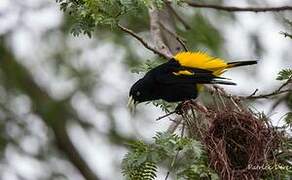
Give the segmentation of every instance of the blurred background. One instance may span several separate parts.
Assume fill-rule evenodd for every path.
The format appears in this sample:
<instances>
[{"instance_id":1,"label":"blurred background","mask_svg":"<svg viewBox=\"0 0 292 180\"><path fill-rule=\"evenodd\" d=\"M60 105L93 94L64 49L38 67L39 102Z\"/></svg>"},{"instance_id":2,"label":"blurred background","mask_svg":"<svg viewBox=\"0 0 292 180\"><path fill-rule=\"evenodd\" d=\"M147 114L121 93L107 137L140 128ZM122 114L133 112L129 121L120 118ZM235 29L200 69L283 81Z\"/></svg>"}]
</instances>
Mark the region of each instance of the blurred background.
<instances>
[{"instance_id":1,"label":"blurred background","mask_svg":"<svg viewBox=\"0 0 292 180\"><path fill-rule=\"evenodd\" d=\"M127 151L125 144L136 138L150 141L156 132L166 130L169 124L168 120L154 121L164 113L152 104L139 104L137 113L132 117L126 107L129 87L142 75L131 73L131 69L143 64L147 60L155 59L154 55L133 38L118 30L99 27L90 38L84 34L74 38L70 31L74 19L64 15L56 1L44 0L0 0L0 156L0 179L7 180L34 180L65 179L80 180L85 179L80 172L92 172L102 180L121 179L120 164L123 156ZM191 27L187 32L178 22L177 32L187 40L187 45L190 50L203 50L229 61L259 59L259 64L256 66L231 70L224 75L233 79L239 86L225 87L228 92L238 95L249 95L258 87L260 93L271 92L281 84L276 79L277 73L283 68L292 67L292 40L283 36L280 32L292 32L291 28L285 22L285 18L292 20L292 13L288 11L272 13L255 13L249 12L233 13L204 9L199 9L183 6L175 8ZM271 110L276 101L264 99L250 103L251 107L260 112L264 112L277 124L283 115L289 111L289 106L285 100ZM291 5L291 0L276 1L272 0L259 1L251 0L217 0L210 3L240 6L268 6ZM128 18L124 23L136 32L145 37L149 37L149 25L147 14L141 12L140 16Z\"/></svg>"}]
</instances>

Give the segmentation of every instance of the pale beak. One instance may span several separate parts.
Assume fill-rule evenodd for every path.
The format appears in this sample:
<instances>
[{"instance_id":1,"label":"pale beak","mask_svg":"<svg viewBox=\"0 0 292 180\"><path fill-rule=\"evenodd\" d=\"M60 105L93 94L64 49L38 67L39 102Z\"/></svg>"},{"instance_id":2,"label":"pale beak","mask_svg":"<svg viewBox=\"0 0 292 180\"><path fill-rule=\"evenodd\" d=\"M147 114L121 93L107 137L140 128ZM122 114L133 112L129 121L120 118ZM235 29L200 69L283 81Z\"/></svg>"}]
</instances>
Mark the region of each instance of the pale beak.
<instances>
[{"instance_id":1,"label":"pale beak","mask_svg":"<svg viewBox=\"0 0 292 180\"><path fill-rule=\"evenodd\" d=\"M134 100L132 96L130 96L128 100L127 106L131 113L134 113L137 105L138 103L138 102Z\"/></svg>"}]
</instances>

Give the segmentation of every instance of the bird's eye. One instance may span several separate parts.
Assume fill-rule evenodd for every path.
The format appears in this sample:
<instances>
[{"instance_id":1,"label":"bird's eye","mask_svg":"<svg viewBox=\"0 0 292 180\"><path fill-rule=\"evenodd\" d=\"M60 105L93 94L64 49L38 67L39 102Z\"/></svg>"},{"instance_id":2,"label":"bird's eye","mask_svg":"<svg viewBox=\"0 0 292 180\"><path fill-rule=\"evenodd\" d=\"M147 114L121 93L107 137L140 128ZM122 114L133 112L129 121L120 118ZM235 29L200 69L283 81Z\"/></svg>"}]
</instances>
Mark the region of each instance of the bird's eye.
<instances>
[{"instance_id":1,"label":"bird's eye","mask_svg":"<svg viewBox=\"0 0 292 180\"><path fill-rule=\"evenodd\" d=\"M141 93L138 91L136 93L137 96L140 96Z\"/></svg>"}]
</instances>

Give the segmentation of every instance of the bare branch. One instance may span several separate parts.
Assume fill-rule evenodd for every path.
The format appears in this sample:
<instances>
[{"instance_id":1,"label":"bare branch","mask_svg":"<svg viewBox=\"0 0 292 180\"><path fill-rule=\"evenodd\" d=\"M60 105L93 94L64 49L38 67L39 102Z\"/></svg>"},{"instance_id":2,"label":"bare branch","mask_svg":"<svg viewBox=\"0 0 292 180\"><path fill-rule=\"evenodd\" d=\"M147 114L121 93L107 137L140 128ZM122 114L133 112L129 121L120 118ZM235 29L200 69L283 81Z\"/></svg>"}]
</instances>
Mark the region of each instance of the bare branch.
<instances>
[{"instance_id":1,"label":"bare branch","mask_svg":"<svg viewBox=\"0 0 292 180\"><path fill-rule=\"evenodd\" d=\"M288 37L292 39L292 34L290 34L286 32L280 32L280 34L284 35L285 38Z\"/></svg>"},{"instance_id":2,"label":"bare branch","mask_svg":"<svg viewBox=\"0 0 292 180\"><path fill-rule=\"evenodd\" d=\"M180 16L170 4L166 2L165 4L168 6L171 12L177 19L178 20L180 21L185 28L187 30L191 29L190 25Z\"/></svg>"},{"instance_id":3,"label":"bare branch","mask_svg":"<svg viewBox=\"0 0 292 180\"><path fill-rule=\"evenodd\" d=\"M80 173L85 179L90 180L98 180L100 179L90 167L87 163L83 158L81 154L76 148L70 138L66 129L66 124L68 119L73 119L77 118L72 116L71 112L74 111L67 101L58 101L52 98L40 87L35 82L33 78L23 65L18 62L13 56L11 52L3 45L0 45L1 52L2 58L2 63L0 68L3 73L2 77L8 82L7 86L12 89L16 89L24 93L29 96L33 103L34 112L39 115L47 126L53 130L54 134L56 143L61 153L65 155L70 162L78 169ZM16 71L19 73L14 73Z\"/></svg>"},{"instance_id":4,"label":"bare branch","mask_svg":"<svg viewBox=\"0 0 292 180\"><path fill-rule=\"evenodd\" d=\"M177 52L182 50L183 48L179 41L177 40L176 36L173 36L173 34L176 34L175 29L174 19L171 12L170 7L171 6L167 6L162 9L157 9L153 4L152 6L149 10L150 24L150 30L152 38L158 51L163 52L163 54L167 54L167 55L172 57L172 54L176 54ZM168 127L167 132L174 133L182 121L182 116L181 118L180 116L175 118L174 122Z\"/></svg>"},{"instance_id":5,"label":"bare branch","mask_svg":"<svg viewBox=\"0 0 292 180\"><path fill-rule=\"evenodd\" d=\"M287 6L269 7L242 7L228 6L224 6L209 4L203 4L195 2L189 1L185 1L189 6L199 8L204 8L213 9L230 12L256 12L254 13L261 12L265 12L272 11L274 12L292 10L292 6Z\"/></svg>"},{"instance_id":6,"label":"bare branch","mask_svg":"<svg viewBox=\"0 0 292 180\"><path fill-rule=\"evenodd\" d=\"M260 89L256 89L250 96L247 97L251 97L255 95L259 90Z\"/></svg>"},{"instance_id":7,"label":"bare branch","mask_svg":"<svg viewBox=\"0 0 292 180\"><path fill-rule=\"evenodd\" d=\"M239 98L244 99L255 99L268 98L274 96L280 95L286 93L292 92L292 89L281 90L285 87L290 83L292 82L292 75L287 81L280 86L279 87L279 88L274 91L270 93L258 95L257 96L255 95L257 91L256 91L249 96L245 97L243 96L239 96Z\"/></svg>"},{"instance_id":8,"label":"bare branch","mask_svg":"<svg viewBox=\"0 0 292 180\"><path fill-rule=\"evenodd\" d=\"M167 54L162 51L160 51L151 46L141 37L137 34L131 30L119 24L118 23L118 27L123 31L134 37L136 39L146 48L150 50L156 54L162 57L167 59L171 59L173 57L168 54Z\"/></svg>"},{"instance_id":9,"label":"bare branch","mask_svg":"<svg viewBox=\"0 0 292 180\"><path fill-rule=\"evenodd\" d=\"M159 12L159 11L153 4L151 8L149 8L150 24L150 28L151 36L154 42L157 49L164 54L165 54L170 57L172 57L172 54L169 47L167 46L163 40L161 31L160 27Z\"/></svg>"},{"instance_id":10,"label":"bare branch","mask_svg":"<svg viewBox=\"0 0 292 180\"><path fill-rule=\"evenodd\" d=\"M229 94L223 90L224 89L219 87L220 86L213 85L213 87L207 86L205 86L205 89L209 92L213 94L215 93L215 92L220 94L220 96L227 98L231 98L236 101L245 100L260 99L269 98L274 96L281 95L287 93L292 93L292 89L281 90L287 85L285 82L283 85L282 85L276 90L270 93L265 94L255 95L258 91L258 89L255 90L251 95L245 96L238 96ZM217 91L218 87L221 90L219 91ZM286 85L284 85L285 83Z\"/></svg>"},{"instance_id":11,"label":"bare branch","mask_svg":"<svg viewBox=\"0 0 292 180\"><path fill-rule=\"evenodd\" d=\"M268 98L274 96L280 95L286 93L292 92L292 89L287 89L289 90L284 90L276 92L276 91L271 93L265 94L254 96L245 97L241 97L239 98L246 99L259 99Z\"/></svg>"},{"instance_id":12,"label":"bare branch","mask_svg":"<svg viewBox=\"0 0 292 180\"><path fill-rule=\"evenodd\" d=\"M178 41L185 51L189 51L188 50L186 46L185 41L183 38L176 34L172 32L168 29L162 24L160 22L161 27L171 35Z\"/></svg>"},{"instance_id":13,"label":"bare branch","mask_svg":"<svg viewBox=\"0 0 292 180\"><path fill-rule=\"evenodd\" d=\"M74 145L68 134L66 127L66 120L65 122L63 118L59 123L53 123L51 127L54 133L56 141L56 143L60 151L64 153L64 154L79 171L87 180L99 180L99 179L95 173L91 169L85 161Z\"/></svg>"},{"instance_id":14,"label":"bare branch","mask_svg":"<svg viewBox=\"0 0 292 180\"><path fill-rule=\"evenodd\" d=\"M287 81L280 86L277 91L280 91L290 83L292 82L292 76L290 76Z\"/></svg>"}]
</instances>

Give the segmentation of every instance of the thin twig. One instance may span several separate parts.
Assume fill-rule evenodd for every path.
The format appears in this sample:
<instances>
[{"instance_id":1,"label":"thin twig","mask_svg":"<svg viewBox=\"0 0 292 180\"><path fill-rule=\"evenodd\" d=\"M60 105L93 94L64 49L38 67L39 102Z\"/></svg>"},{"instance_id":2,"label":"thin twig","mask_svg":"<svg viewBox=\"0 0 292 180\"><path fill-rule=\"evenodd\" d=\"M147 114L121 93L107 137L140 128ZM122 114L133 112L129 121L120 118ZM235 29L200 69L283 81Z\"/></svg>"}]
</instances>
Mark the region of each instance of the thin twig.
<instances>
[{"instance_id":1,"label":"thin twig","mask_svg":"<svg viewBox=\"0 0 292 180\"><path fill-rule=\"evenodd\" d=\"M280 86L277 91L280 91L281 90L290 83L292 82L292 76L290 76L287 81Z\"/></svg>"},{"instance_id":2,"label":"thin twig","mask_svg":"<svg viewBox=\"0 0 292 180\"><path fill-rule=\"evenodd\" d=\"M259 96L251 96L249 97L239 96L239 98L244 99L259 99L268 98L274 96L280 95L286 93L292 92L292 89L287 89L289 90L275 91L271 93L258 95Z\"/></svg>"},{"instance_id":3,"label":"thin twig","mask_svg":"<svg viewBox=\"0 0 292 180\"><path fill-rule=\"evenodd\" d=\"M167 59L171 59L172 58L168 55L162 52L161 52L148 44L144 39L137 34L131 30L125 27L120 24L116 25L123 31L134 37L136 39L141 42L142 45L146 48L150 50L156 54L162 57Z\"/></svg>"},{"instance_id":4,"label":"thin twig","mask_svg":"<svg viewBox=\"0 0 292 180\"><path fill-rule=\"evenodd\" d=\"M281 90L285 87L292 81L292 77L289 78L291 79L289 79L277 89L270 93L265 94L255 95L258 91L256 89L251 95L245 96L239 96L228 94L224 91L223 92L221 87L220 89L221 90L217 93L224 97L227 98L231 98L231 97L236 101L240 100L244 100L261 99L268 98L279 95L287 93L292 93L292 89ZM205 86L207 91L208 90L211 93L217 92L214 89L218 88L218 86L213 86L213 88L211 87Z\"/></svg>"},{"instance_id":5,"label":"thin twig","mask_svg":"<svg viewBox=\"0 0 292 180\"><path fill-rule=\"evenodd\" d=\"M247 97L252 97L253 96L257 93L259 89L255 89L255 91L250 95Z\"/></svg>"},{"instance_id":6,"label":"thin twig","mask_svg":"<svg viewBox=\"0 0 292 180\"><path fill-rule=\"evenodd\" d=\"M268 112L270 112L266 114L271 114L275 109L276 108L277 108L279 104L281 104L285 99L286 101L286 97L284 96L280 98L272 105L272 106Z\"/></svg>"},{"instance_id":7,"label":"thin twig","mask_svg":"<svg viewBox=\"0 0 292 180\"><path fill-rule=\"evenodd\" d=\"M166 175L165 180L167 180L169 176L170 172L169 170Z\"/></svg>"},{"instance_id":8,"label":"thin twig","mask_svg":"<svg viewBox=\"0 0 292 180\"><path fill-rule=\"evenodd\" d=\"M185 40L181 37L178 35L174 33L168 29L161 23L160 22L160 26L166 31L174 37L175 37L175 38L181 45L184 49L186 51L188 51L187 46L186 48Z\"/></svg>"},{"instance_id":9,"label":"thin twig","mask_svg":"<svg viewBox=\"0 0 292 180\"><path fill-rule=\"evenodd\" d=\"M179 149L176 153L176 154L171 163L170 168L167 173L165 179L166 180L167 180L170 174L170 172L173 168L176 161L178 157L180 151ZM182 125L181 136L181 138L184 136L185 126L184 122Z\"/></svg>"},{"instance_id":10,"label":"thin twig","mask_svg":"<svg viewBox=\"0 0 292 180\"><path fill-rule=\"evenodd\" d=\"M227 106L226 105L223 98L222 99L223 94L225 97L225 93L226 94L224 90L218 86L214 86L216 85L212 86L215 88L215 91L221 102L224 108L226 109Z\"/></svg>"},{"instance_id":11,"label":"thin twig","mask_svg":"<svg viewBox=\"0 0 292 180\"><path fill-rule=\"evenodd\" d=\"M290 34L286 32L280 32L280 34L284 35L285 38L288 37L292 39L292 34Z\"/></svg>"},{"instance_id":12,"label":"thin twig","mask_svg":"<svg viewBox=\"0 0 292 180\"><path fill-rule=\"evenodd\" d=\"M225 6L210 4L203 4L195 2L189 1L185 1L189 6L199 8L204 8L220 10L230 12L265 12L272 11L276 12L281 11L292 10L292 6L287 6L289 5L284 6L272 7L241 7L229 6Z\"/></svg>"},{"instance_id":13,"label":"thin twig","mask_svg":"<svg viewBox=\"0 0 292 180\"><path fill-rule=\"evenodd\" d=\"M172 133L174 133L175 132L177 128L180 124L182 122L183 118L180 117L182 116L179 116L175 118L174 122L172 122L172 124L168 127L167 132Z\"/></svg>"},{"instance_id":14,"label":"thin twig","mask_svg":"<svg viewBox=\"0 0 292 180\"><path fill-rule=\"evenodd\" d=\"M239 98L244 99L256 99L267 98L278 95L286 93L292 92L292 89L281 90L285 87L290 83L292 82L292 75L287 81L280 86L279 87L279 88L274 91L270 93L258 95L257 96L253 95L256 93L254 93L251 95L246 97L242 96L239 96Z\"/></svg>"},{"instance_id":15,"label":"thin twig","mask_svg":"<svg viewBox=\"0 0 292 180\"><path fill-rule=\"evenodd\" d=\"M236 108L240 111L242 111L242 110L239 106L235 101L233 97L231 95L230 100Z\"/></svg>"},{"instance_id":16,"label":"thin twig","mask_svg":"<svg viewBox=\"0 0 292 180\"><path fill-rule=\"evenodd\" d=\"M186 30L190 30L191 28L189 24L179 15L169 3L166 3L166 4L169 8L171 12L182 24L185 28Z\"/></svg>"},{"instance_id":17,"label":"thin twig","mask_svg":"<svg viewBox=\"0 0 292 180\"><path fill-rule=\"evenodd\" d=\"M177 111L177 110L170 112L164 115L157 118L156 121L158 121L171 115L178 112Z\"/></svg>"}]
</instances>

